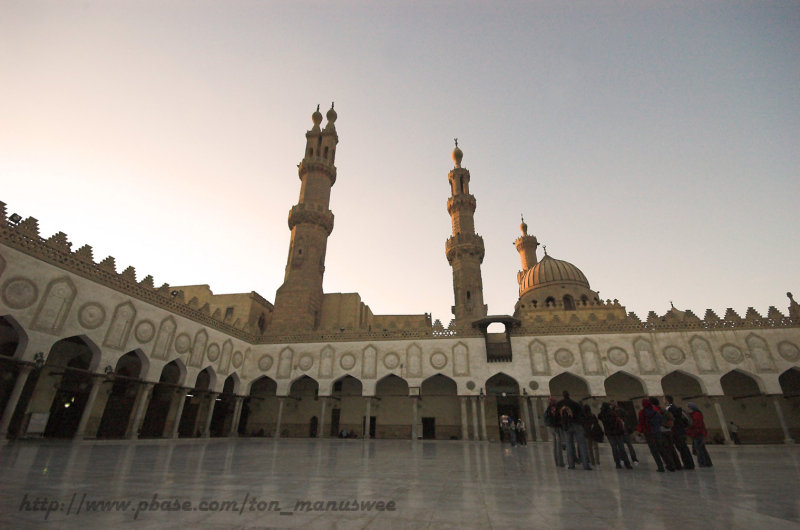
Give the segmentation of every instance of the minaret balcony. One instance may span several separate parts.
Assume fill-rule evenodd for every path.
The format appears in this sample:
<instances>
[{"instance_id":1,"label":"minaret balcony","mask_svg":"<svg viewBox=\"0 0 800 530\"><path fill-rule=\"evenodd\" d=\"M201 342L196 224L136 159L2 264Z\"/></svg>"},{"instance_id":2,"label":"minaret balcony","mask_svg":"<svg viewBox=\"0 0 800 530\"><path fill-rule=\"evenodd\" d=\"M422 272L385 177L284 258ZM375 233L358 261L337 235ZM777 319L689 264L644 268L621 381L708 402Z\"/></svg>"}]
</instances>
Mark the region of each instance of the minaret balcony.
<instances>
[{"instance_id":1,"label":"minaret balcony","mask_svg":"<svg viewBox=\"0 0 800 530\"><path fill-rule=\"evenodd\" d=\"M336 167L333 164L333 162L325 158L317 156L311 156L303 159L298 166L298 175L301 180L310 172L320 172L326 174L329 178L331 182L331 187L335 184L337 173Z\"/></svg>"},{"instance_id":2,"label":"minaret balcony","mask_svg":"<svg viewBox=\"0 0 800 530\"><path fill-rule=\"evenodd\" d=\"M476 206L476 200L474 196L470 194L458 194L450 197L447 202L447 211L452 216L454 212L463 213L466 211L470 213L474 213Z\"/></svg>"},{"instance_id":3,"label":"minaret balcony","mask_svg":"<svg viewBox=\"0 0 800 530\"><path fill-rule=\"evenodd\" d=\"M450 237L446 242L446 254L447 258L450 263L457 258L467 256L477 256L481 263L485 255L484 244L482 237L476 234L461 234L461 233Z\"/></svg>"},{"instance_id":4,"label":"minaret balcony","mask_svg":"<svg viewBox=\"0 0 800 530\"><path fill-rule=\"evenodd\" d=\"M330 235L334 225L334 214L329 210L319 205L301 203L292 207L289 213L288 222L290 230L299 224L314 224L321 227Z\"/></svg>"}]
</instances>

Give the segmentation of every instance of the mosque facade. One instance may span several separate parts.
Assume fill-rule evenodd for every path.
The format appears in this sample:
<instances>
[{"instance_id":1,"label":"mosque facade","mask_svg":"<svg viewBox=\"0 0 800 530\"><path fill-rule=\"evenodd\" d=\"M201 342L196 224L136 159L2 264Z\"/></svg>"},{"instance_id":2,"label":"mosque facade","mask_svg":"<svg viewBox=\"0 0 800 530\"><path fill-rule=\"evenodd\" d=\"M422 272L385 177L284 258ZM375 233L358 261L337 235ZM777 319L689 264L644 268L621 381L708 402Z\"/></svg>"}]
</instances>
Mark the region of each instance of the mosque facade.
<instances>
[{"instance_id":1,"label":"mosque facade","mask_svg":"<svg viewBox=\"0 0 800 530\"><path fill-rule=\"evenodd\" d=\"M287 218L291 236L284 280L272 304L258 293L214 294L208 285L155 286L152 276L138 277L133 266L119 272L113 256L97 261L89 245L74 250L64 232L42 237L35 218L22 219L0 203L0 429L2 439L35 438L117 439L241 436L284 437L329 437L344 432L357 437L497 441L499 414L524 418L534 439L547 439L541 416L548 397L566 391L596 409L602 401L616 399L632 416L643 396L672 394L680 405L692 400L702 407L712 434L730 442L727 423L734 420L744 443L792 443L800 434L800 306L788 292L788 308L783 312L771 306L765 316L748 307L743 316L729 308L722 317L707 309L703 317L673 308L661 316L652 311L643 321L615 300L602 300L578 267L542 252L523 219L515 245L520 255L519 296L512 315L490 315L484 302L481 270L485 245L475 226L476 198L469 192L470 172L462 166L463 153L456 143L446 205L453 232L445 243L445 256L453 272L453 320L446 327L428 315L374 315L357 293L323 293L327 240L335 225L329 197L336 181L337 115L332 106L325 117L314 111L299 171L301 191Z\"/></svg>"}]
</instances>

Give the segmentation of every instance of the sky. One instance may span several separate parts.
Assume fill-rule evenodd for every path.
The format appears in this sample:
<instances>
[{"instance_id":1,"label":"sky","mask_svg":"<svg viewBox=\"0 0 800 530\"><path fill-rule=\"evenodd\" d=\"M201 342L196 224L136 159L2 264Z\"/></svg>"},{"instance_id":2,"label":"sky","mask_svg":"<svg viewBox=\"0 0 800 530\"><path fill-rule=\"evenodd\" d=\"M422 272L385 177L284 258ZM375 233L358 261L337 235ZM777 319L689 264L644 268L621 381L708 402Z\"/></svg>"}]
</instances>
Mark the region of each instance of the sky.
<instances>
[{"instance_id":1,"label":"sky","mask_svg":"<svg viewBox=\"0 0 800 530\"><path fill-rule=\"evenodd\" d=\"M315 105L338 110L337 180L330 196L336 224L328 243L324 292L358 292L375 314L431 314L446 325L452 317L452 274L443 249L452 229L446 206L453 139L458 137L477 203L475 224L487 247L482 269L485 300L492 315L513 314L520 260L512 242L519 236L520 214L551 256L578 265L602 299L615 299L642 317L674 306L696 312L756 309L764 315L771 304L786 313L788 290L800 295L800 214L800 2L577 1L573 2L338 1L0 1L0 197L9 212L37 218L44 237L63 230L76 248L90 243L96 261L114 255L118 271L134 265L139 280L151 273L157 285L209 284L215 294L256 291L272 302L283 278L289 244L288 212L299 196L298 168Z\"/></svg>"}]
</instances>

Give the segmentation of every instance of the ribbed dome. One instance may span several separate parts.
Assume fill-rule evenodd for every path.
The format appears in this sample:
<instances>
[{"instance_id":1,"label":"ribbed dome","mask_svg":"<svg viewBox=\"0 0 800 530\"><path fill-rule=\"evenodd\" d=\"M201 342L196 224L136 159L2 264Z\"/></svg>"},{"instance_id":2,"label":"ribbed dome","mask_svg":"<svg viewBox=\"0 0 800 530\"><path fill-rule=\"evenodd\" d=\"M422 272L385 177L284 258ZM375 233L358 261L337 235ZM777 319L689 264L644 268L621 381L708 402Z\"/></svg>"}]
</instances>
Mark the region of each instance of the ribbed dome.
<instances>
[{"instance_id":1,"label":"ribbed dome","mask_svg":"<svg viewBox=\"0 0 800 530\"><path fill-rule=\"evenodd\" d=\"M583 273L575 266L568 262L552 258L548 255L545 255L542 260L533 267L525 272L520 282L520 294L532 289L559 284L576 284L584 287L588 289L589 285L588 281Z\"/></svg>"}]
</instances>

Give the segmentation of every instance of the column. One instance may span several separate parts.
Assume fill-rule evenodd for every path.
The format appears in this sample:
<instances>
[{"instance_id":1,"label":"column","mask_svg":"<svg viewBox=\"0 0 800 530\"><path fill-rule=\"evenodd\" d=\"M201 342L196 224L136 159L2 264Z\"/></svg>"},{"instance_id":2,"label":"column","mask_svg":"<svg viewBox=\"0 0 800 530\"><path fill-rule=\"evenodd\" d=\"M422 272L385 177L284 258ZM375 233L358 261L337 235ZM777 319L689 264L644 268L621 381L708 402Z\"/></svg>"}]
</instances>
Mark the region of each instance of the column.
<instances>
[{"instance_id":1,"label":"column","mask_svg":"<svg viewBox=\"0 0 800 530\"><path fill-rule=\"evenodd\" d=\"M366 396L366 405L365 418L363 426L363 431L362 436L364 440L369 439L370 428L371 424L371 396Z\"/></svg>"},{"instance_id":2,"label":"column","mask_svg":"<svg viewBox=\"0 0 800 530\"><path fill-rule=\"evenodd\" d=\"M10 423L19 401L20 396L29 375L33 367L30 365L22 365L19 370L14 386L10 395L6 406L0 419L0 441L5 440Z\"/></svg>"},{"instance_id":3,"label":"column","mask_svg":"<svg viewBox=\"0 0 800 530\"><path fill-rule=\"evenodd\" d=\"M417 402L417 398L413 396L411 400L412 404L412 425L411 434L412 440L416 440L417 438L418 409Z\"/></svg>"},{"instance_id":4,"label":"column","mask_svg":"<svg viewBox=\"0 0 800 530\"><path fill-rule=\"evenodd\" d=\"M238 433L243 405L244 396L234 396L235 402L231 426L229 437L238 437Z\"/></svg>"},{"instance_id":5,"label":"column","mask_svg":"<svg viewBox=\"0 0 800 530\"><path fill-rule=\"evenodd\" d=\"M726 444L730 444L732 443L728 429L727 423L725 418L718 398L712 397L713 404L718 417L725 441Z\"/></svg>"},{"instance_id":6,"label":"column","mask_svg":"<svg viewBox=\"0 0 800 530\"><path fill-rule=\"evenodd\" d=\"M532 408L532 417L537 441L544 441L544 437L542 431L541 421L539 413L539 405L538 407L539 398L534 397L531 402Z\"/></svg>"},{"instance_id":7,"label":"column","mask_svg":"<svg viewBox=\"0 0 800 530\"><path fill-rule=\"evenodd\" d=\"M321 405L320 418L318 424L318 430L317 437L321 438L325 437L325 419L326 409L328 398L325 396L320 396Z\"/></svg>"},{"instance_id":8,"label":"column","mask_svg":"<svg viewBox=\"0 0 800 530\"><path fill-rule=\"evenodd\" d=\"M773 396L773 401L780 424L784 434L784 444L792 444L796 442L794 440L790 435L782 410L779 396Z\"/></svg>"},{"instance_id":9,"label":"column","mask_svg":"<svg viewBox=\"0 0 800 530\"><path fill-rule=\"evenodd\" d=\"M485 404L485 399L479 398L480 410L480 419L482 440L488 440L487 433L486 423Z\"/></svg>"},{"instance_id":10,"label":"column","mask_svg":"<svg viewBox=\"0 0 800 530\"><path fill-rule=\"evenodd\" d=\"M216 403L216 399L219 394L212 392L209 394L210 402L208 408L208 413L202 433L202 438L210 438L210 428Z\"/></svg>"},{"instance_id":11,"label":"column","mask_svg":"<svg viewBox=\"0 0 800 530\"><path fill-rule=\"evenodd\" d=\"M143 422L145 413L154 387L154 383L148 382L143 382L140 385L136 400L135 413L132 420L129 424L129 429L126 438L134 440L138 439L139 431Z\"/></svg>"},{"instance_id":12,"label":"column","mask_svg":"<svg viewBox=\"0 0 800 530\"><path fill-rule=\"evenodd\" d=\"M87 424L92 413L97 395L103 382L102 378L93 375L92 380L92 386L79 423L73 438L77 440L83 439Z\"/></svg>"},{"instance_id":13,"label":"column","mask_svg":"<svg viewBox=\"0 0 800 530\"><path fill-rule=\"evenodd\" d=\"M279 439L280 437L280 430L281 424L282 414L284 403L284 397L278 396L278 411L274 438Z\"/></svg>"},{"instance_id":14,"label":"column","mask_svg":"<svg viewBox=\"0 0 800 530\"><path fill-rule=\"evenodd\" d=\"M470 399L473 424L473 435L472 439L476 441L481 440L480 434L480 430L478 418L478 406L477 402L479 398L475 397L476 398Z\"/></svg>"},{"instance_id":15,"label":"column","mask_svg":"<svg viewBox=\"0 0 800 530\"><path fill-rule=\"evenodd\" d=\"M179 437L179 429L181 421L183 410L185 405L186 397L187 390L182 388L178 389L180 393L176 411L175 419L171 431L167 436L169 438L175 439Z\"/></svg>"},{"instance_id":16,"label":"column","mask_svg":"<svg viewBox=\"0 0 800 530\"><path fill-rule=\"evenodd\" d=\"M460 397L461 421L461 432L462 440L468 440L468 424L466 404L467 397Z\"/></svg>"},{"instance_id":17,"label":"column","mask_svg":"<svg viewBox=\"0 0 800 530\"><path fill-rule=\"evenodd\" d=\"M523 394L520 398L522 409L522 416L526 425L527 430L526 435L529 439L529 441L533 441L533 432L531 428L533 424L530 420L530 412L528 404L528 396Z\"/></svg>"}]
</instances>

